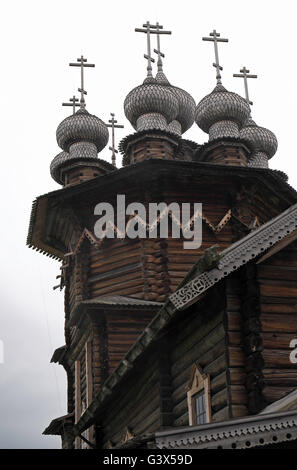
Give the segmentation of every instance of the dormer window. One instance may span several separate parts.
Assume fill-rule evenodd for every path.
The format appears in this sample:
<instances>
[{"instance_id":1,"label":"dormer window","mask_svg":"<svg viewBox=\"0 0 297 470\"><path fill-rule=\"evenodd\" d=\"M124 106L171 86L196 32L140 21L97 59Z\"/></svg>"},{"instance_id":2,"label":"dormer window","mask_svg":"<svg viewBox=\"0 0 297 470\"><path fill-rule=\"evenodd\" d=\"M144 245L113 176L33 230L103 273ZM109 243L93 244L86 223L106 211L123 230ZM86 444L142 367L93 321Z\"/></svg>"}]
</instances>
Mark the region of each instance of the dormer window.
<instances>
[{"instance_id":1,"label":"dormer window","mask_svg":"<svg viewBox=\"0 0 297 470\"><path fill-rule=\"evenodd\" d=\"M191 376L188 387L187 397L188 401L189 419L189 425L201 425L207 423L211 421L211 412L210 389L210 382L209 375L204 373L199 365L200 364L195 363L192 370Z\"/></svg>"}]
</instances>

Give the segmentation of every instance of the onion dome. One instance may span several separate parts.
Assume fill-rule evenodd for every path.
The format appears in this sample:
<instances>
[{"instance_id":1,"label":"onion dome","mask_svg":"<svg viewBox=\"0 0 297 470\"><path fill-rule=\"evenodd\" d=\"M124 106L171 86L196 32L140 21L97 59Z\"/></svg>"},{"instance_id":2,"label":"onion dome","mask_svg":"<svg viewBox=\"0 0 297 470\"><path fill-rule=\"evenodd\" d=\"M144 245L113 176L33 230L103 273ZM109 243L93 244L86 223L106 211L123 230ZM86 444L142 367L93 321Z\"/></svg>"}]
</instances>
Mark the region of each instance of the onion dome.
<instances>
[{"instance_id":1,"label":"onion dome","mask_svg":"<svg viewBox=\"0 0 297 470\"><path fill-rule=\"evenodd\" d=\"M228 91L219 83L210 94L204 97L197 105L195 115L195 120L197 124L204 132L209 133L209 140L213 140L222 137L239 137L239 129L248 118L250 111L249 106L245 99L233 92Z\"/></svg>"},{"instance_id":2,"label":"onion dome","mask_svg":"<svg viewBox=\"0 0 297 470\"><path fill-rule=\"evenodd\" d=\"M67 152L63 151L57 155L52 161L50 165L50 172L51 176L57 183L62 184L60 180L59 173L59 168L68 160L69 156L69 154Z\"/></svg>"},{"instance_id":3,"label":"onion dome","mask_svg":"<svg viewBox=\"0 0 297 470\"><path fill-rule=\"evenodd\" d=\"M56 134L58 145L62 148L63 152L59 153L53 160L50 167L50 173L54 180L60 184L64 184L63 172L68 172L79 166L100 168L104 173L115 168L110 164L102 160L98 159L98 153L106 146L109 136L108 129L104 122L97 117L90 114L86 109L82 107L77 112L63 120L58 126Z\"/></svg>"},{"instance_id":4,"label":"onion dome","mask_svg":"<svg viewBox=\"0 0 297 470\"><path fill-rule=\"evenodd\" d=\"M88 142L94 144L99 153L106 145L108 141L109 135L107 127L102 120L95 116L88 113L88 111L84 108L80 108L75 114L69 116L60 123L57 129L56 135L58 144L64 151L69 152L70 146L75 143L80 142Z\"/></svg>"},{"instance_id":5,"label":"onion dome","mask_svg":"<svg viewBox=\"0 0 297 470\"><path fill-rule=\"evenodd\" d=\"M115 167L107 161L97 158L99 157L93 158L86 155L84 161L82 156L76 159L70 157L69 153L63 151L56 156L52 161L50 167L50 173L53 179L59 184L63 185L64 183L63 172L68 170L70 168L81 167L86 165L90 166L94 168L98 174L104 174L111 171L115 171Z\"/></svg>"},{"instance_id":6,"label":"onion dome","mask_svg":"<svg viewBox=\"0 0 297 470\"><path fill-rule=\"evenodd\" d=\"M176 133L181 134L185 132L191 127L194 122L196 104L194 100L190 94L184 90L178 87L171 85L168 80L163 71L159 71L156 76L156 81L161 84L168 86L170 90L174 93L178 100L179 109L175 120L169 123L168 129Z\"/></svg>"},{"instance_id":7,"label":"onion dome","mask_svg":"<svg viewBox=\"0 0 297 470\"><path fill-rule=\"evenodd\" d=\"M136 87L128 94L124 102L124 108L125 114L135 130L139 131L151 129L167 130L167 124L175 119L178 113L179 105L176 95L167 87L160 84L152 77L147 77L144 81L142 85Z\"/></svg>"},{"instance_id":8,"label":"onion dome","mask_svg":"<svg viewBox=\"0 0 297 470\"><path fill-rule=\"evenodd\" d=\"M265 128L258 126L250 117L244 125L240 132L240 138L245 140L250 147L253 153L252 154L248 166L267 168L268 166L268 159L272 158L276 152L278 145L276 137L271 131Z\"/></svg>"}]
</instances>

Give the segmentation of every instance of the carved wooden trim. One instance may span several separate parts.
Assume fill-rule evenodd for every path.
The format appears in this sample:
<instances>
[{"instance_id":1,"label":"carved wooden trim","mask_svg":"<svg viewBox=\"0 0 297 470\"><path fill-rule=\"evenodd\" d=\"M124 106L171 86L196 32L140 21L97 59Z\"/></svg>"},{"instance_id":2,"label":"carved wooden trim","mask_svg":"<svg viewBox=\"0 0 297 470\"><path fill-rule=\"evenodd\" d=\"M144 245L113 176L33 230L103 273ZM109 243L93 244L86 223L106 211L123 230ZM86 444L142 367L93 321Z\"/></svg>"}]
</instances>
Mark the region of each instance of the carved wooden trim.
<instances>
[{"instance_id":1,"label":"carved wooden trim","mask_svg":"<svg viewBox=\"0 0 297 470\"><path fill-rule=\"evenodd\" d=\"M206 415L207 422L211 422L211 409L210 386L210 379L209 375L204 373L198 363L195 363L192 369L191 376L188 386L187 396L189 415L189 426L195 425L195 413L194 396L203 390L205 391Z\"/></svg>"}]
</instances>

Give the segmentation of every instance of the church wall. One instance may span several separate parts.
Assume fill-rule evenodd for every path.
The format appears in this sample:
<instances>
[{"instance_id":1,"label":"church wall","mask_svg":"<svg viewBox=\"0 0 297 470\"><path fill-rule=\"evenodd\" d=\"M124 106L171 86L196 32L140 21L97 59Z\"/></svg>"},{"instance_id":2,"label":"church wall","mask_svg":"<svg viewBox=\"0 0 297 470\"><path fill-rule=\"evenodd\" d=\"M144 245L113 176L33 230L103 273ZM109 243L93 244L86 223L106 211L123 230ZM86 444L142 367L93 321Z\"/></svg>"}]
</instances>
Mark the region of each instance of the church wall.
<instances>
[{"instance_id":1,"label":"church wall","mask_svg":"<svg viewBox=\"0 0 297 470\"><path fill-rule=\"evenodd\" d=\"M131 240L127 239L121 240L118 239L114 240L105 240L100 248L90 246L90 263L88 277L88 285L90 298L106 295L127 295L139 298L143 298L143 284L141 260L141 244L139 240Z\"/></svg>"},{"instance_id":2,"label":"church wall","mask_svg":"<svg viewBox=\"0 0 297 470\"><path fill-rule=\"evenodd\" d=\"M225 321L226 325L226 343L228 347L228 372L230 387L230 409L231 417L238 417L248 415L247 401L246 378L245 356L243 348L243 337L241 315L241 283L238 275L227 279L225 284L226 286L226 317Z\"/></svg>"},{"instance_id":3,"label":"church wall","mask_svg":"<svg viewBox=\"0 0 297 470\"><path fill-rule=\"evenodd\" d=\"M121 388L118 392L113 394L113 401L105 406L106 412L100 418L98 422L102 428L102 439L103 447L108 447L109 443L113 445L119 445L124 441L127 426L131 432L136 435L152 432L160 428L160 397L159 382L158 359L156 354L153 354L146 359L145 363L140 364L137 370Z\"/></svg>"},{"instance_id":4,"label":"church wall","mask_svg":"<svg viewBox=\"0 0 297 470\"><path fill-rule=\"evenodd\" d=\"M292 339L297 338L297 243L294 242L258 265L258 277L260 285L261 299L261 316L263 347L263 357L264 361L263 374L265 387L263 391L267 404L279 399L297 387L297 371L296 364L290 362L290 353L292 349L289 346Z\"/></svg>"},{"instance_id":5,"label":"church wall","mask_svg":"<svg viewBox=\"0 0 297 470\"><path fill-rule=\"evenodd\" d=\"M187 390L194 362L198 362L204 373L209 374L210 378L211 404L212 408L211 412L213 421L222 419L222 409L224 415L228 412L227 408L228 398L226 373L227 359L225 341L225 333L223 321L224 313L224 308L222 302L217 299L216 308L209 306L198 310L199 306L195 305L188 310L184 312L185 317L178 322L178 326L170 332L171 348L170 356L171 364L172 388L172 399L174 418L173 426L183 426L189 424L189 420L187 398Z\"/></svg>"}]
</instances>

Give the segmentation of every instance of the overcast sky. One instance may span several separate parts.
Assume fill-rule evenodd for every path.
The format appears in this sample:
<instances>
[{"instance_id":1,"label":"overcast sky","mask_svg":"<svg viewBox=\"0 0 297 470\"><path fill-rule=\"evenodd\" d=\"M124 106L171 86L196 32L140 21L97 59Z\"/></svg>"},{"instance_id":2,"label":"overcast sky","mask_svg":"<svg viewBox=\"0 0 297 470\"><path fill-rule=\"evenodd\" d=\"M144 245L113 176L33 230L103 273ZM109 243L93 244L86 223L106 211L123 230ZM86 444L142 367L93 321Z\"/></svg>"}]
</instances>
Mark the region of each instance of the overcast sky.
<instances>
[{"instance_id":1,"label":"overcast sky","mask_svg":"<svg viewBox=\"0 0 297 470\"><path fill-rule=\"evenodd\" d=\"M67 67L83 53L97 68L86 70L87 110L106 121L111 111L126 128L117 132L117 141L133 131L124 115L123 102L128 92L146 77L145 36L133 31L147 21L158 22L173 32L171 36L161 37L161 48L165 53L164 70L171 83L188 90L197 103L215 87L214 54L212 44L200 41L214 29L229 39L229 43L220 45L220 61L224 68L222 75L223 84L230 90L243 94L243 81L231 77L244 65L260 77L250 82L250 98L254 103L252 115L257 123L275 132L279 143L278 153L270 162L270 167L283 170L288 174L290 184L297 188L295 137L297 100L296 21L296 0L209 1L187 0L175 3L169 0L60 1L11 0L1 3L1 72L0 76L2 109L0 117L2 139L1 162L2 167L1 190L1 288L0 337L4 344L4 364L0 364L0 448L54 448L60 446L60 438L42 436L42 432L52 419L66 413L66 382L62 366L48 364L54 349L64 344L63 329L63 293L51 290L59 270L59 264L25 246L32 200L37 196L59 188L49 175L49 163L59 151L55 137L56 126L69 114L70 108L62 108L61 103L71 97L79 85L79 69ZM207 136L195 124L183 137L203 143L207 140ZM110 161L108 146L99 156Z\"/></svg>"}]
</instances>

